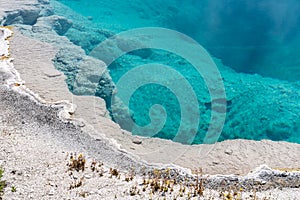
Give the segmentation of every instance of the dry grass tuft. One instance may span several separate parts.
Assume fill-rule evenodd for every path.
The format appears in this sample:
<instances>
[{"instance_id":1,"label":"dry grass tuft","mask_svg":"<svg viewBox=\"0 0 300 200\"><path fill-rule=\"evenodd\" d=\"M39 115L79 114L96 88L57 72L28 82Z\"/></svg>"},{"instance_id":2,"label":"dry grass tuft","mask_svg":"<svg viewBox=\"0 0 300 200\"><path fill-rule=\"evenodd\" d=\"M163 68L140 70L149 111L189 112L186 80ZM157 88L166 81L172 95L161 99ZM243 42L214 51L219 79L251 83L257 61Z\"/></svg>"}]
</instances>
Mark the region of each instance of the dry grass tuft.
<instances>
[{"instance_id":1,"label":"dry grass tuft","mask_svg":"<svg viewBox=\"0 0 300 200\"><path fill-rule=\"evenodd\" d=\"M79 154L77 157L76 154L71 154L70 159L68 164L69 168L69 170L84 171L85 167L86 160L83 154Z\"/></svg>"}]
</instances>

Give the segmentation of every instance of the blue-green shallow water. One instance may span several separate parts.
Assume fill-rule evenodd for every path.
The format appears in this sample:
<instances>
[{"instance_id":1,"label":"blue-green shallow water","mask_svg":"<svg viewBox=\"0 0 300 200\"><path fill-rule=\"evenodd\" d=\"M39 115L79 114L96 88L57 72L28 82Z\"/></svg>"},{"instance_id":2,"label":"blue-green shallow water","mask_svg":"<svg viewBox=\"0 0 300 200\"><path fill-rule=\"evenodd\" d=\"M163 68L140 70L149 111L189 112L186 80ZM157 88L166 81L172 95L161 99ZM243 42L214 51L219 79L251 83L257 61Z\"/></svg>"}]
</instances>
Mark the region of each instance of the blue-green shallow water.
<instances>
[{"instance_id":1,"label":"blue-green shallow water","mask_svg":"<svg viewBox=\"0 0 300 200\"><path fill-rule=\"evenodd\" d=\"M57 14L65 16L74 21L74 26L65 35L76 44L82 46L88 54L102 41L113 34L132 28L154 26L169 28L179 31L193 38L206 48L212 56L221 59L222 63L216 60L224 80L227 98L227 114L225 126L219 140L243 138L257 140L265 139L290 141L300 143L299 99L300 57L300 2L296 0L278 1L265 0L261 1L255 0L234 1L226 0L217 0L205 1L189 0L184 2L175 0L157 1L140 0L120 1L107 1L60 0L60 2L72 9L74 13L56 8ZM127 72L136 66L149 63L159 63L171 66L182 74L191 85L197 96L199 104L200 121L198 130L190 129L187 122L186 127L186 133L197 131L196 137L191 142L183 138L177 142L190 143L202 143L210 122L211 112L211 105L209 93L201 77L191 65L178 56L168 52L153 50L148 56L141 56L144 52L134 52L121 57L109 66L111 76L115 83ZM138 89L132 96L129 107L131 111L133 120L139 125L144 126L150 123L149 112L150 107L155 104L163 105L168 115L164 128L154 136L173 140L179 126L181 116L179 103L175 95L165 87L153 84L149 84ZM228 66L241 74L230 70L223 65ZM124 124L120 123L121 127L131 129ZM109 107L110 99L106 99ZM258 74L262 75L248 75L246 74Z\"/></svg>"}]
</instances>

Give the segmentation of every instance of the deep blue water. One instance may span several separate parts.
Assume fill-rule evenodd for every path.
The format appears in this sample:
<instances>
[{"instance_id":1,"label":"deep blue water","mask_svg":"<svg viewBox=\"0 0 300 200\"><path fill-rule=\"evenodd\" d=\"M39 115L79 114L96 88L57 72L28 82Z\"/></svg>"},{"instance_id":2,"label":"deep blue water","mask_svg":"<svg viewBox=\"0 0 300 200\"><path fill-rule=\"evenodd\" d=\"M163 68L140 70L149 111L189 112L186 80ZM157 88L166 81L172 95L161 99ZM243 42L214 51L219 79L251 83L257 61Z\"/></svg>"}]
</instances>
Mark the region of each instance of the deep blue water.
<instances>
[{"instance_id":1,"label":"deep blue water","mask_svg":"<svg viewBox=\"0 0 300 200\"><path fill-rule=\"evenodd\" d=\"M131 0L125 1L114 0L110 1L106 0L99 1L93 0L86 1L80 0L59 0L71 8L75 11L87 17L91 16L94 23L98 23L101 27L117 32L131 28L154 26L169 28L179 31L188 35L196 40L207 49L215 56L222 59L225 64L241 72L252 73L257 73L268 76L295 81L299 80L300 74L282 74L278 68L285 67L292 68L300 62L298 54L300 43L299 39L300 29L300 2L296 0L276 1L278 0L242 0L238 1L232 0L188 0L184 2L178 0L152 1ZM296 59L291 60L292 56Z\"/></svg>"},{"instance_id":2,"label":"deep blue water","mask_svg":"<svg viewBox=\"0 0 300 200\"><path fill-rule=\"evenodd\" d=\"M271 0L188 0L183 2L178 0L130 0L126 1L114 0L58 0L73 10L59 9L55 3L57 14L65 16L73 21L74 25L65 35L76 44L81 46L89 55L97 45L110 36L130 29L144 27L162 27L175 30L185 34L194 39L206 49L215 60L222 76L226 91L227 116L223 131L218 140L234 139L241 138L257 140L266 139L300 142L299 98L300 60L300 2L296 0L277 1ZM178 55L165 51L152 49L148 51L134 51L123 56L114 61L109 67L111 77L116 84L124 75L137 66L152 63L158 63L170 66L184 76L191 86L196 95L199 105L193 109L199 111L199 127L190 127L194 119L190 119L184 125L183 136L174 140L184 143L203 143L205 135L209 127L213 102L203 79L191 65ZM156 84L148 84L139 88L132 94L129 105L131 119L139 126L145 126L151 123L149 111L154 104L161 104L168 116L163 127L158 133L149 135L169 139L174 139L180 126L182 104L169 88ZM124 128L143 135L143 133L135 132L128 120L120 118L117 122ZM190 98L183 99L184 104L189 104ZM170 77L165 73L166 78L176 80L176 77ZM106 99L109 110L111 99ZM155 113L156 118L160 118L161 114ZM197 133L195 138L191 137L192 133Z\"/></svg>"}]
</instances>

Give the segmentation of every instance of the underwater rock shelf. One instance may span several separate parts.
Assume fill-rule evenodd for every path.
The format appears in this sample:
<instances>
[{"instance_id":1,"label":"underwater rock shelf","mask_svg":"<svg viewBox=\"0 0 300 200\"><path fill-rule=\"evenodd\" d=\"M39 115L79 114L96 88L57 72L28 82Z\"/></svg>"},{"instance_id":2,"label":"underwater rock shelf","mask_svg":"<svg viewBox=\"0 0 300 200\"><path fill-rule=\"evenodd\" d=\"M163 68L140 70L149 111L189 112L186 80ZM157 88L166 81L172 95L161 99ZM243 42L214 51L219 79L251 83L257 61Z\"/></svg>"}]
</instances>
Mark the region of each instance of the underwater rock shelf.
<instances>
[{"instance_id":1,"label":"underwater rock shelf","mask_svg":"<svg viewBox=\"0 0 300 200\"><path fill-rule=\"evenodd\" d=\"M227 110L226 123L218 141L230 139L246 139L257 140L268 139L276 141L286 141L300 143L299 133L300 129L300 121L299 116L300 106L299 104L300 96L299 92L300 86L299 82L291 82L274 79L255 74L238 73L230 68L224 65L223 62L231 64L225 60L221 60L214 58L223 79L225 87L227 100ZM151 63L160 63L169 65L185 75L185 77L193 87L197 94L201 116L197 135L192 142L197 144L202 143L210 122L211 112L211 100L206 87L203 81L195 71L191 70L192 66L178 56L165 52L152 50L145 53L137 51L126 55L116 60L113 64L109 66L109 75L115 83L125 74L136 66ZM107 52L96 52L94 48L102 41L118 32L129 28L126 23L122 24L112 23L109 28L109 19L98 19L93 16L93 21L84 16L85 12L93 8L88 7L82 11L77 9L80 2L74 2L60 1L75 10L72 10L54 1L52 2L54 12L73 21L73 25L65 34L73 43L82 47L88 55L92 50L94 56L103 60ZM174 138L180 122L180 112L178 102L175 95L170 94L169 90L152 85L143 89L136 91L131 102L130 108L133 113L132 117L137 124L146 125L150 122L149 115L149 109L154 103L163 104L167 111L169 116L164 127L155 137L170 139ZM87 84L88 80L75 78L74 73L70 72L70 68L68 64L64 66L59 64L59 68L67 75L70 88L77 94L88 95L95 94L94 87L90 88ZM96 92L97 95L105 99L110 110L110 94L114 91L114 86L110 85L107 89L105 94L102 92ZM128 41L120 41L109 51L122 51L122 45L126 45ZM293 68L287 68L284 73L287 72L292 76L297 79L298 71ZM149 21L147 25L161 25L159 19L152 20L143 18ZM276 52L270 62L274 67L271 71L278 70L274 64L278 58ZM127 122L125 119L123 123L119 121L121 127L134 132L130 127L127 127ZM230 53L236 57L236 51L223 49L226 54ZM187 134L192 131L188 124L185 127ZM140 8L145 14L148 5L145 5ZM114 12L109 6L100 8ZM189 139L183 138L177 141L185 143ZM119 106L119 114L122 115L123 106ZM138 28L138 16L136 20L132 22L134 27L135 22ZM101 79L102 84L107 83L108 79ZM158 6L153 2L153 9L158 9ZM264 20L271 16L262 16ZM300 37L294 36L295 42ZM244 40L251 36L246 35ZM121 4L117 6L130 6ZM241 67L246 67L240 62ZM74 87L74 82L79 87ZM211 50L212 56L215 52ZM100 89L104 87L99 84ZM134 6L129 9L136 9ZM285 56L285 60L290 58ZM149 96L154 97L149 100ZM223 37L229 37L229 34ZM277 74L283 74L282 71ZM92 11L89 15L93 15ZM181 27L177 27L179 31ZM143 104L139 103L143 100ZM119 13L120 16L124 13ZM174 7L179 6L175 4ZM144 94L147 93L148 97Z\"/></svg>"}]
</instances>

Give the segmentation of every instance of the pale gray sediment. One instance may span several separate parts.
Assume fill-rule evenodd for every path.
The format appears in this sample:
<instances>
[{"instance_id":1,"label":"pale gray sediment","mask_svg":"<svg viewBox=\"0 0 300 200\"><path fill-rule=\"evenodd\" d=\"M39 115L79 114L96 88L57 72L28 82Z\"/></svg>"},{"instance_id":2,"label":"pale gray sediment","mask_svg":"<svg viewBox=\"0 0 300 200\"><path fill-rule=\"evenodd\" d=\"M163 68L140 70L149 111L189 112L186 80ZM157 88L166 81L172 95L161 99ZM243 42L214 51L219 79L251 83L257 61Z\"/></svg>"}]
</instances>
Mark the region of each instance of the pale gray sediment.
<instances>
[{"instance_id":1,"label":"pale gray sediment","mask_svg":"<svg viewBox=\"0 0 300 200\"><path fill-rule=\"evenodd\" d=\"M132 167L139 168L143 166L142 162L139 161L120 151L116 148L108 141L104 139L100 139L96 140L83 131L71 121L62 121L58 116L59 110L63 109L63 105L44 105L35 101L27 95L20 94L6 87L1 86L0 90L1 116L1 126L13 126L14 129L25 130L29 133L33 133L40 137L51 138L53 143L60 143L68 149L74 149L78 152L82 152L88 155L92 155L95 159L99 160L112 167L117 167L128 170Z\"/></svg>"}]
</instances>

